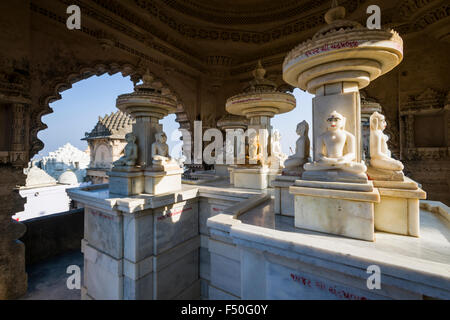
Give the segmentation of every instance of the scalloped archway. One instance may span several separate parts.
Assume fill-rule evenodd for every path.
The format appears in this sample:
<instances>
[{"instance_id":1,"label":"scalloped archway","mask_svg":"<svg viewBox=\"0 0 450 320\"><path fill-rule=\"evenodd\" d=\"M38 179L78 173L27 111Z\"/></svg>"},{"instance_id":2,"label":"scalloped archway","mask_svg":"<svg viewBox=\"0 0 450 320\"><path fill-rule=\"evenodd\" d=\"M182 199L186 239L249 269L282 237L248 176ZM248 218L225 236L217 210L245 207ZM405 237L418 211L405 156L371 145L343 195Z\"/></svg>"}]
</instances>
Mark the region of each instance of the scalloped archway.
<instances>
[{"instance_id":1,"label":"scalloped archway","mask_svg":"<svg viewBox=\"0 0 450 320\"><path fill-rule=\"evenodd\" d=\"M137 66L127 63L97 63L92 66L87 66L80 68L78 72L68 74L67 76L56 79L51 85L52 91L42 94L39 99L39 106L38 110L34 111L31 116L30 144L29 155L30 159L44 147L44 143L37 137L38 132L47 128L46 124L42 122L42 116L52 113L53 109L48 105L51 103L62 98L61 93L66 90L70 89L74 83L90 78L92 76L100 76L106 73L112 75L120 72L123 77L130 76L134 84L139 82L147 67L143 66ZM177 101L176 121L184 128L188 129L189 123L186 119L189 119L180 96L168 83L165 79L151 72L150 73L156 81L160 82L162 91L169 95Z\"/></svg>"}]
</instances>

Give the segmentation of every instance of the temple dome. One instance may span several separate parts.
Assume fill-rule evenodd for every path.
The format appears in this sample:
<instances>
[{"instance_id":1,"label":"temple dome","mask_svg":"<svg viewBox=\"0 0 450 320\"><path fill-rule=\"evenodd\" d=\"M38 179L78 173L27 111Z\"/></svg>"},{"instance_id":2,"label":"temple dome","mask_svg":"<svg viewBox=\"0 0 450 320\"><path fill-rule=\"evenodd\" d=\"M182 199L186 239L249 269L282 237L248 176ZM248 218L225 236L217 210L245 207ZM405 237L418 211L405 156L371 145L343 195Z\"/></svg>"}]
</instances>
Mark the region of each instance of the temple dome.
<instances>
[{"instance_id":1,"label":"temple dome","mask_svg":"<svg viewBox=\"0 0 450 320\"><path fill-rule=\"evenodd\" d=\"M27 174L26 182L25 187L34 187L52 185L56 185L56 180L45 172L45 171L33 165L28 171Z\"/></svg>"},{"instance_id":2,"label":"temple dome","mask_svg":"<svg viewBox=\"0 0 450 320\"><path fill-rule=\"evenodd\" d=\"M58 179L58 183L62 184L66 184L71 185L78 184L78 180L76 175L73 171L69 170L67 170L61 174Z\"/></svg>"}]
</instances>

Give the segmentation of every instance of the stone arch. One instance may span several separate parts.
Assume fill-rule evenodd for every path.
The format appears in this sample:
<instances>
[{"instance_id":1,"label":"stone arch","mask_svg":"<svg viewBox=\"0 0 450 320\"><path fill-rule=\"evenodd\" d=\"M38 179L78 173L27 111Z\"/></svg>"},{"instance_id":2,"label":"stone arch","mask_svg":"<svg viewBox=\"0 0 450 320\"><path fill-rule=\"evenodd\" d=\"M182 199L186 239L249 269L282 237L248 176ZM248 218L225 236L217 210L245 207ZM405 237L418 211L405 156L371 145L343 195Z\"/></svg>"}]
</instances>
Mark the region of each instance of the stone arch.
<instances>
[{"instance_id":1,"label":"stone arch","mask_svg":"<svg viewBox=\"0 0 450 320\"><path fill-rule=\"evenodd\" d=\"M37 137L38 132L47 128L47 125L42 122L42 116L52 113L53 111L49 104L62 98L61 93L71 88L73 84L79 81L87 79L94 75L99 76L104 74L113 75L120 72L123 77L130 76L135 85L142 77L146 70L146 66L141 64L135 65L128 63L120 63L116 62L108 63L99 63L92 64L92 66L85 66L81 67L75 72L70 73L66 76L55 79L49 87L51 89L40 96L38 100L39 106L31 115L29 158L31 158L44 147L44 143ZM181 124L179 119L185 119L187 116L181 96L172 88L165 79L156 74L152 73L150 67L150 74L153 76L154 82L159 82L162 92L169 95L177 101L176 121L180 123L180 127L186 127L185 123Z\"/></svg>"},{"instance_id":2,"label":"stone arch","mask_svg":"<svg viewBox=\"0 0 450 320\"><path fill-rule=\"evenodd\" d=\"M113 152L112 147L105 142L101 142L93 148L93 163L90 165L94 165L95 168L99 162L97 157L98 155L97 153L103 149L106 149L108 153L107 158L109 159L103 159L101 160L106 161L110 160L111 164L113 160Z\"/></svg>"}]
</instances>

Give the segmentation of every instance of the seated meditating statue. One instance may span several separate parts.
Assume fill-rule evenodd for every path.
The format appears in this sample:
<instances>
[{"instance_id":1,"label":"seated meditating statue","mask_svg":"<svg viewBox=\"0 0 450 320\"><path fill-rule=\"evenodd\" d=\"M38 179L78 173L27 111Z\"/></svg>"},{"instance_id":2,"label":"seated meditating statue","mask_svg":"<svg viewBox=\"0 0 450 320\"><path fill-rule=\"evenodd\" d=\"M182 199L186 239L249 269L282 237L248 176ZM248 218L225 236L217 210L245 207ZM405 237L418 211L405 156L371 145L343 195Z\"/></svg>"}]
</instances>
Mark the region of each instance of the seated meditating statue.
<instances>
[{"instance_id":1,"label":"seated meditating statue","mask_svg":"<svg viewBox=\"0 0 450 320\"><path fill-rule=\"evenodd\" d=\"M403 180L403 175L402 171L404 167L400 161L393 159L387 145L388 136L383 133L383 131L386 127L385 116L375 111L370 117L370 165L368 173L371 178L385 180Z\"/></svg>"},{"instance_id":2,"label":"seated meditating statue","mask_svg":"<svg viewBox=\"0 0 450 320\"><path fill-rule=\"evenodd\" d=\"M295 153L287 158L284 163L283 175L300 175L303 171L303 165L309 161L310 153L310 141L308 136L309 126L305 120L297 124L296 132L299 137L296 142Z\"/></svg>"},{"instance_id":3,"label":"seated meditating statue","mask_svg":"<svg viewBox=\"0 0 450 320\"><path fill-rule=\"evenodd\" d=\"M172 159L169 155L169 148L166 142L167 141L167 137L165 133L162 131L160 131L155 134L155 138L156 140L152 145L151 151L152 153L153 165L159 166L172 165L177 165L176 161Z\"/></svg>"},{"instance_id":4,"label":"seated meditating statue","mask_svg":"<svg viewBox=\"0 0 450 320\"><path fill-rule=\"evenodd\" d=\"M319 136L317 146L321 150L318 155L318 160L311 163L307 163L303 166L305 171L301 178L309 177L308 172L321 171L333 171L334 174L328 175L323 175L324 180L330 180L339 181L341 177L350 180L367 180L365 173L367 167L362 163L356 161L356 140L353 134L344 130L345 126L345 117L335 111L333 111L326 120L327 124L327 131ZM320 174L313 174L312 176L321 178Z\"/></svg>"},{"instance_id":5,"label":"seated meditating statue","mask_svg":"<svg viewBox=\"0 0 450 320\"><path fill-rule=\"evenodd\" d=\"M256 134L252 134L249 138L248 149L248 157L247 155L248 164L255 164L260 163L261 159L260 150L259 139L259 135L255 133Z\"/></svg>"},{"instance_id":6,"label":"seated meditating statue","mask_svg":"<svg viewBox=\"0 0 450 320\"><path fill-rule=\"evenodd\" d=\"M114 166L135 166L138 155L138 148L136 142L135 144L136 139L135 135L132 133L127 133L125 136L125 141L126 139L127 143L124 149L124 155L113 163Z\"/></svg>"},{"instance_id":7,"label":"seated meditating statue","mask_svg":"<svg viewBox=\"0 0 450 320\"><path fill-rule=\"evenodd\" d=\"M272 134L271 141L271 154L269 157L268 162L271 168L275 169L282 168L284 167L284 163L287 157L286 154L283 153L281 149L281 136L278 130L274 130Z\"/></svg>"}]
</instances>

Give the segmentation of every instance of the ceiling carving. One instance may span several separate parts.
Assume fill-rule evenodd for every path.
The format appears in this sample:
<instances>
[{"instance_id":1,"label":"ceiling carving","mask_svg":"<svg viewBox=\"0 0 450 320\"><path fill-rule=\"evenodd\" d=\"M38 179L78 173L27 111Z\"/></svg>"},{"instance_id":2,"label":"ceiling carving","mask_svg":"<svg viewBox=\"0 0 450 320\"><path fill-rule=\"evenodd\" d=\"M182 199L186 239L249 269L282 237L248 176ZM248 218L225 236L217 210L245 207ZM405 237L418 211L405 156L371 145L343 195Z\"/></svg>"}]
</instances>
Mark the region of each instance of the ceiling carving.
<instances>
[{"instance_id":1,"label":"ceiling carving","mask_svg":"<svg viewBox=\"0 0 450 320\"><path fill-rule=\"evenodd\" d=\"M128 36L145 45L189 66L202 73L207 73L211 66L221 65L230 68L230 76L249 71L250 66L256 59L270 60L274 65L281 61L277 56L287 52L317 28L325 24L323 16L328 7L329 0L283 0L279 1L263 0L131 0L124 1L111 0L58 0L65 5L76 4L81 7L83 14L96 21L111 28L116 32ZM431 24L448 17L450 5L441 0L405 0L385 8L382 23L394 28L402 34L422 30ZM113 35L105 35L104 30L95 30L84 26L82 31L98 39L102 37L113 39L109 41L115 47L147 60L161 64L144 50L135 49L115 39ZM63 23L64 15L59 16L50 10L40 7L38 1L32 1L31 10ZM367 0L342 0L338 3L344 6L350 14L366 4ZM270 27L254 27L269 21Z\"/></svg>"},{"instance_id":2,"label":"ceiling carving","mask_svg":"<svg viewBox=\"0 0 450 320\"><path fill-rule=\"evenodd\" d=\"M309 11L320 7L330 2L329 0L309 0L305 1L293 0L281 0L277 1L269 0L249 0L245 1L239 0L159 0L163 3L175 10L185 15L193 17L209 22L213 22L217 24L230 25L263 24L261 23L275 22L292 18L292 17L299 16ZM149 6L157 1L145 0L135 0L135 2L145 6Z\"/></svg>"},{"instance_id":3,"label":"ceiling carving","mask_svg":"<svg viewBox=\"0 0 450 320\"><path fill-rule=\"evenodd\" d=\"M228 11L222 11L218 9L230 2L238 2L238 0L221 1L221 5L205 16L204 21L210 24L194 24L185 19L190 16L195 17L201 13L196 5L197 1L201 3L207 3L206 0L179 1L171 0L159 0L175 7L181 12L176 16L172 16L165 10L158 5L158 1L144 0L133 0L135 4L179 34L185 37L202 40L219 41L228 41L260 44L278 40L289 35L311 29L325 23L323 18L324 14L329 8L326 4L330 0L298 1L292 1L288 0L278 1L258 0L240 1L239 9L247 3L254 3L254 11L258 12L258 8L265 8L261 12L262 16L247 14L245 10L236 16L239 21L239 29L231 28L234 23L222 22L233 19L227 15ZM355 11L360 4L367 0L345 0L340 3L351 13ZM245 25L265 23L269 21L278 23L276 27L261 29L254 31ZM285 12L279 13L285 3L289 3L291 7ZM183 11L180 7L189 2L192 7ZM275 6L280 9L274 11L270 8ZM323 8L313 13L312 9ZM94 0L101 3L107 0ZM212 28L211 24L218 25ZM213 0L213 4L219 0ZM112 0L107 2L111 4Z\"/></svg>"}]
</instances>

